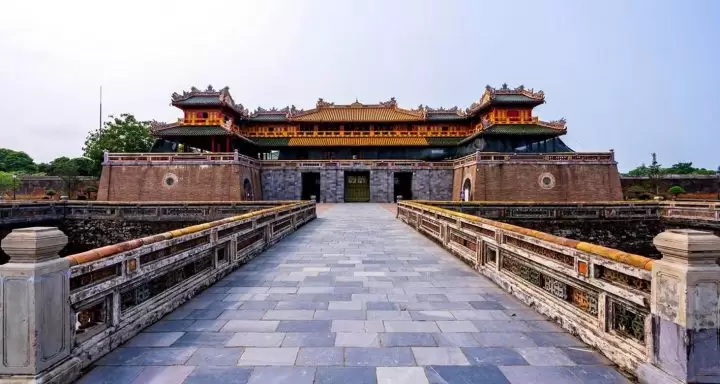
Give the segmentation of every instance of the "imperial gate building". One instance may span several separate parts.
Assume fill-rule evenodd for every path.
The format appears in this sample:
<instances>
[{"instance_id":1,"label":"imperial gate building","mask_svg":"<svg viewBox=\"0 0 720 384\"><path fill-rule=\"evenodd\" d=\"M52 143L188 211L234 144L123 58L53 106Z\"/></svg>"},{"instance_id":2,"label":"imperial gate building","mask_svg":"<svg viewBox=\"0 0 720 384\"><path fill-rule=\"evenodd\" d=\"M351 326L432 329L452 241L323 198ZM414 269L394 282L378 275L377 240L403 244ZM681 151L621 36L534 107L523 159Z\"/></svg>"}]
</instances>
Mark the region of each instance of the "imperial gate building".
<instances>
[{"instance_id":1,"label":"imperial gate building","mask_svg":"<svg viewBox=\"0 0 720 384\"><path fill-rule=\"evenodd\" d=\"M211 87L172 94L171 105L182 110L183 116L176 123L153 123L152 133L157 139L150 154L106 154L98 196L98 200L129 201L167 200L182 201L293 200L314 198L319 202L392 202L397 198L431 200L497 200L568 201L621 200L623 195L613 152L576 153L560 139L567 133L566 120L543 121L533 114L534 108L545 102L545 93L522 87L512 88L504 85L499 88L486 87L482 97L467 108L401 108L394 98L375 104L336 104L319 98L313 109L304 110L294 107L249 110L234 101L227 87L217 90Z\"/></svg>"}]
</instances>

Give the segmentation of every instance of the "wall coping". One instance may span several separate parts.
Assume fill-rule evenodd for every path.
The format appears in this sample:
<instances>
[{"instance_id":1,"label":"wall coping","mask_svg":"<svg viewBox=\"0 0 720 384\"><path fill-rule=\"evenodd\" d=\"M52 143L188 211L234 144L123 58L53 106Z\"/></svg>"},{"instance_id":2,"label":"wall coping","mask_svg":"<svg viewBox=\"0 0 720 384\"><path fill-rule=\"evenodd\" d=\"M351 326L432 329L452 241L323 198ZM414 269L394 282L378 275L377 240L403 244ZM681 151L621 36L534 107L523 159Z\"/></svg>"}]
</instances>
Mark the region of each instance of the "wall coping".
<instances>
[{"instance_id":1,"label":"wall coping","mask_svg":"<svg viewBox=\"0 0 720 384\"><path fill-rule=\"evenodd\" d=\"M423 167L452 169L472 164L491 163L518 163L567 164L575 163L586 164L616 164L613 152L563 152L541 153L518 153L478 152L456 159L439 161L382 159L294 160L259 160L233 152L191 153L107 153L103 165L146 165L155 163L162 164L243 164L255 167L277 168L290 164L301 166L309 164L316 164L319 168L328 165L347 166L346 164L361 164L372 165L380 163L403 165L417 165Z\"/></svg>"}]
</instances>

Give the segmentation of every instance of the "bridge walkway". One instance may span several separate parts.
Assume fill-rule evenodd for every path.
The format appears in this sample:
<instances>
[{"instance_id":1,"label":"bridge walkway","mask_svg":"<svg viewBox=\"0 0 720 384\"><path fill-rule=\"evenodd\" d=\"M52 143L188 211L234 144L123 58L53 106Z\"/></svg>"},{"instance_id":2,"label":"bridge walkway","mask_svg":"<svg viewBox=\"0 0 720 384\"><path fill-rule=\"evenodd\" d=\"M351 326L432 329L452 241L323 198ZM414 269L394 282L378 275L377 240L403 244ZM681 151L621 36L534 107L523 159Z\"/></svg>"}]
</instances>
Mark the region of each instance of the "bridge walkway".
<instances>
[{"instance_id":1,"label":"bridge walkway","mask_svg":"<svg viewBox=\"0 0 720 384\"><path fill-rule=\"evenodd\" d=\"M80 383L213 383L291 384L428 383L622 383L629 382L603 357L496 286L450 254L395 218L390 206L377 204L339 204L319 206L319 217L98 361Z\"/></svg>"}]
</instances>

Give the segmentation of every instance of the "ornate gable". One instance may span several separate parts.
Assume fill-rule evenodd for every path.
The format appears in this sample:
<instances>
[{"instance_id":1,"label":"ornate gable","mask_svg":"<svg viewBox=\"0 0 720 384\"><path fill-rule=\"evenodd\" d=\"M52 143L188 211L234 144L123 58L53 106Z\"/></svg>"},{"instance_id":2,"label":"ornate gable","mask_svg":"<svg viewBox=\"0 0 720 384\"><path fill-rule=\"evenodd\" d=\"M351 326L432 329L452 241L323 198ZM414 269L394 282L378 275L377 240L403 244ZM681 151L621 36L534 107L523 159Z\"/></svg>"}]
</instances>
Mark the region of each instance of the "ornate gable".
<instances>
[{"instance_id":1,"label":"ornate gable","mask_svg":"<svg viewBox=\"0 0 720 384\"><path fill-rule=\"evenodd\" d=\"M487 85L482 97L476 102L472 103L470 107L466 111L467 114L473 114L482 109L494 103L524 104L537 105L544 103L545 97L543 90L535 92L534 89L528 89L521 85L513 89L508 87L505 82L501 88L497 89Z\"/></svg>"},{"instance_id":2,"label":"ornate gable","mask_svg":"<svg viewBox=\"0 0 720 384\"><path fill-rule=\"evenodd\" d=\"M186 107L193 107L212 106L225 107L234 110L240 117L247 116L248 110L241 104L236 104L231 95L227 86L219 90L215 90L211 84L203 92L195 87L191 87L190 91L185 91L181 94L176 92L171 95L171 105L181 108Z\"/></svg>"}]
</instances>

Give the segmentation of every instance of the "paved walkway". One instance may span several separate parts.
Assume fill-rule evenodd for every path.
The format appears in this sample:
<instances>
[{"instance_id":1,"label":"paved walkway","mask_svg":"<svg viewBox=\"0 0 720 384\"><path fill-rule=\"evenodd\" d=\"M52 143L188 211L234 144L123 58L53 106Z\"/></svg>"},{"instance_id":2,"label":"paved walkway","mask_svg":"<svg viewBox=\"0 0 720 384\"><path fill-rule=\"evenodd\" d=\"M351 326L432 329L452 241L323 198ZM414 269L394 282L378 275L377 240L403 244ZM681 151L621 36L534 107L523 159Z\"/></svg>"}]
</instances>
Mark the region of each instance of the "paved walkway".
<instances>
[{"instance_id":1,"label":"paved walkway","mask_svg":"<svg viewBox=\"0 0 720 384\"><path fill-rule=\"evenodd\" d=\"M82 379L82 383L154 383L353 384L380 383L384 384L525 383L622 383L627 381L602 357L495 286L435 244L402 223L381 204L341 204L325 207L318 218L100 360L92 371Z\"/></svg>"}]
</instances>

